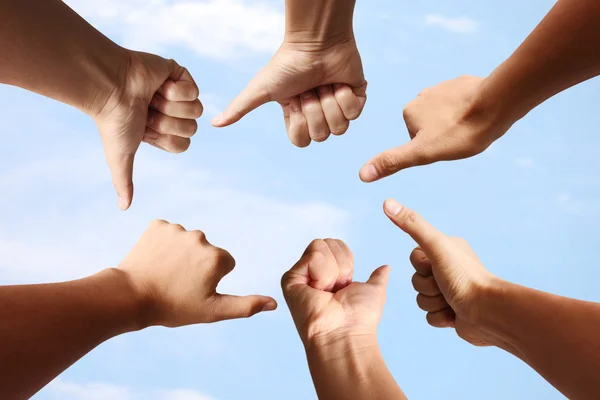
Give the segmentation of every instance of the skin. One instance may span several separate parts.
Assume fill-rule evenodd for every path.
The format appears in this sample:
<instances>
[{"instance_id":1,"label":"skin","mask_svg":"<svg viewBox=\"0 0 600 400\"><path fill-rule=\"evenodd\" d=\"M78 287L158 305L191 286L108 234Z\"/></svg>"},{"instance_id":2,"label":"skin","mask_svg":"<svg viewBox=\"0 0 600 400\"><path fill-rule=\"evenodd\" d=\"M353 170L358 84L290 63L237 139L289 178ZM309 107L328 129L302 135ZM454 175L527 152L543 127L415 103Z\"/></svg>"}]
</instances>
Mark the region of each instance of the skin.
<instances>
[{"instance_id":1,"label":"skin","mask_svg":"<svg viewBox=\"0 0 600 400\"><path fill-rule=\"evenodd\" d=\"M426 222L421 216L392 200L387 200L384 206L385 213L399 228L410 235L420 245L409 255L416 272L411 280L417 293L417 305L426 312L427 323L438 328L454 328L459 337L476 346L495 346L509 352L528 364L569 399L580 400L596 399L600 390L600 383L597 372L600 368L600 304L566 298L524 287L500 279L487 270L464 239L448 237Z\"/></svg>"},{"instance_id":2,"label":"skin","mask_svg":"<svg viewBox=\"0 0 600 400\"><path fill-rule=\"evenodd\" d=\"M512 125L544 101L566 89L600 74L600 3L595 0L559 0L549 13L518 49L486 79L466 76L426 89L404 109L404 117L411 141L397 148L385 151L368 162L360 171L360 178L366 182L372 182L407 168L443 161L462 159L481 153L510 129Z\"/></svg>"},{"instance_id":3,"label":"skin","mask_svg":"<svg viewBox=\"0 0 600 400\"><path fill-rule=\"evenodd\" d=\"M61 1L57 0L5 0L0 3L1 20L0 29L0 83L18 86L76 107L94 119L103 142L106 158L118 196L118 206L124 210L130 207L133 196L133 167L135 154L142 141L169 152L178 153L186 150L190 144L190 138L197 130L196 118L201 116L203 108L198 98L198 87L187 70L173 61L150 54L131 51L118 46L99 32Z\"/></svg>"},{"instance_id":4,"label":"skin","mask_svg":"<svg viewBox=\"0 0 600 400\"><path fill-rule=\"evenodd\" d=\"M288 134L292 143L300 147L307 147L312 141L323 142L332 134L341 135L347 131L350 121L359 117L366 102L366 82L352 27L355 0L286 0L286 29L283 43L271 61L231 103L223 113L212 120L212 124L217 127L225 127L238 121L248 113L268 102L275 101L281 105Z\"/></svg>"},{"instance_id":5,"label":"skin","mask_svg":"<svg viewBox=\"0 0 600 400\"><path fill-rule=\"evenodd\" d=\"M251 296L241 297L219 294L216 290L221 279L233 270L235 262L229 253L210 244L201 231L186 231L183 227L162 221L154 221L131 252L119 266L77 281L38 285L6 286L0 288L0 357L0 399L28 399L74 363L97 346L113 337L153 326L178 327L187 325L250 317L262 311L271 311L277 308L276 300L265 296Z\"/></svg>"},{"instance_id":6,"label":"skin","mask_svg":"<svg viewBox=\"0 0 600 400\"><path fill-rule=\"evenodd\" d=\"M313 240L299 260L282 278L282 289L300 337L305 347L308 363L319 399L385 400L406 399L387 368L380 352L377 340L377 326L381 318L386 296L386 288L390 269L386 265L375 270L367 283L353 282L354 262L352 253L345 243L338 239Z\"/></svg>"}]
</instances>

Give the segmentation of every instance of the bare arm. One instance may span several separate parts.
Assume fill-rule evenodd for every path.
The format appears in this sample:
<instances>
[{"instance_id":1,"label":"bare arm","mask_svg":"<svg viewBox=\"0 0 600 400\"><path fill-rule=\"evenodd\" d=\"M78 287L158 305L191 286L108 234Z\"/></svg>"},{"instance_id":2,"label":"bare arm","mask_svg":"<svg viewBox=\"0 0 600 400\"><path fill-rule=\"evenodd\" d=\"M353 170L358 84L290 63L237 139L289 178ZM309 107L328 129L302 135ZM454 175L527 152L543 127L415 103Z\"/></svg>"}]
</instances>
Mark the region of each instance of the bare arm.
<instances>
[{"instance_id":1,"label":"bare arm","mask_svg":"<svg viewBox=\"0 0 600 400\"><path fill-rule=\"evenodd\" d=\"M406 400L405 396L389 371L380 352L376 337L369 337L355 338L348 336L328 344L321 344L307 348L307 358L313 380L319 399L328 400L346 399L351 400Z\"/></svg>"},{"instance_id":2,"label":"bare arm","mask_svg":"<svg viewBox=\"0 0 600 400\"><path fill-rule=\"evenodd\" d=\"M400 206L392 199L386 202L385 212L395 224L410 235L420 245L411 254L410 259L416 271L412 283L418 293L417 302L420 308L427 312L427 320L430 325L440 328L453 327L462 339L476 346L496 346L509 352L523 360L566 396L573 400L586 400L597 399L600 392L600 382L598 372L600 368L600 304L566 298L512 284L496 277L487 270L464 239L447 236L437 230L416 213Z\"/></svg>"},{"instance_id":3,"label":"bare arm","mask_svg":"<svg viewBox=\"0 0 600 400\"><path fill-rule=\"evenodd\" d=\"M495 141L504 135L512 125L545 100L570 87L600 74L600 3L596 0L559 0L546 17L514 53L485 79L465 76L426 89L404 109L404 117L411 141L394 149L385 151L369 161L360 171L361 180L368 182L375 181L407 168L435 163L441 161L458 160L474 156L484 151Z\"/></svg>"},{"instance_id":4,"label":"bare arm","mask_svg":"<svg viewBox=\"0 0 600 400\"><path fill-rule=\"evenodd\" d=\"M476 101L500 103L500 116L514 122L521 118L538 105L549 98L566 89L600 74L600 3L595 0L560 0L517 50L484 81Z\"/></svg>"},{"instance_id":5,"label":"bare arm","mask_svg":"<svg viewBox=\"0 0 600 400\"><path fill-rule=\"evenodd\" d=\"M140 307L126 275L121 271L115 269L104 271L96 275L76 281L52 284L0 287L0 360L0 397L8 399L25 399L30 397L72 364L101 343L112 337L141 328Z\"/></svg>"},{"instance_id":6,"label":"bare arm","mask_svg":"<svg viewBox=\"0 0 600 400\"><path fill-rule=\"evenodd\" d=\"M75 107L93 116L98 114L122 79L127 67L128 52L111 41L95 29L60 0L2 0L0 4L0 82L20 87L47 96Z\"/></svg>"},{"instance_id":7,"label":"bare arm","mask_svg":"<svg viewBox=\"0 0 600 400\"><path fill-rule=\"evenodd\" d=\"M514 349L512 353L528 364L566 396L571 399L596 399L600 390L600 382L598 378L600 369L600 304L576 300L562 297L505 282L504 284L490 291L482 305L480 326L510 345Z\"/></svg>"},{"instance_id":8,"label":"bare arm","mask_svg":"<svg viewBox=\"0 0 600 400\"><path fill-rule=\"evenodd\" d=\"M70 282L50 284L0 287L0 398L13 400L28 399L67 368L101 343L117 335L151 326L175 327L251 316L259 312L273 310L278 306L273 299L265 296L250 296L242 297L223 295L215 292L219 281L233 269L235 262L230 254L209 244L200 231L187 232L181 226L155 220L132 251L117 269L109 269L87 278Z\"/></svg>"}]
</instances>

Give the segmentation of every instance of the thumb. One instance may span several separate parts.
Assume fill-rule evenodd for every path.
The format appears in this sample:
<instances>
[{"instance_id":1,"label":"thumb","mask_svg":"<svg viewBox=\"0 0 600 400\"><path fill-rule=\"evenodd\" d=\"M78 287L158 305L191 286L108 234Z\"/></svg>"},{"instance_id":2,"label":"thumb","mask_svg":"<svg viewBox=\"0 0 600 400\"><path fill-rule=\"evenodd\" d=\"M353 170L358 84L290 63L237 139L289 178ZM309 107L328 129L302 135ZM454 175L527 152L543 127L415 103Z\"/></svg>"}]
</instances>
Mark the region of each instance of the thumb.
<instances>
[{"instance_id":1,"label":"thumb","mask_svg":"<svg viewBox=\"0 0 600 400\"><path fill-rule=\"evenodd\" d=\"M421 248L430 258L436 254L439 254L439 249L446 236L427 222L417 213L399 204L396 200L389 199L384 202L384 212L392 221L396 225L405 232L410 235Z\"/></svg>"},{"instance_id":2,"label":"thumb","mask_svg":"<svg viewBox=\"0 0 600 400\"><path fill-rule=\"evenodd\" d=\"M133 174L134 154L118 154L114 155L107 152L107 161L112 177L113 184L117 192L118 198L118 207L122 210L127 210L131 204L133 196L133 182L132 178Z\"/></svg>"},{"instance_id":3,"label":"thumb","mask_svg":"<svg viewBox=\"0 0 600 400\"><path fill-rule=\"evenodd\" d=\"M367 282L367 283L377 287L383 290L386 289L391 269L389 266L382 266L374 271L371 275Z\"/></svg>"},{"instance_id":4,"label":"thumb","mask_svg":"<svg viewBox=\"0 0 600 400\"><path fill-rule=\"evenodd\" d=\"M249 296L237 296L216 294L215 303L213 311L213 320L218 321L243 318L248 318L258 313L265 311L274 311L277 307L277 302L271 297L255 295Z\"/></svg>"},{"instance_id":5,"label":"thumb","mask_svg":"<svg viewBox=\"0 0 600 400\"><path fill-rule=\"evenodd\" d=\"M257 75L239 95L234 99L223 113L213 118L211 122L214 127L225 127L237 122L247 114L264 104L272 100L266 84L263 71Z\"/></svg>"},{"instance_id":6,"label":"thumb","mask_svg":"<svg viewBox=\"0 0 600 400\"><path fill-rule=\"evenodd\" d=\"M432 162L426 150L417 137L411 141L401 146L394 149L388 150L378 155L361 168L360 173L360 177L363 182L372 182L391 175L401 170L412 167L425 165Z\"/></svg>"}]
</instances>

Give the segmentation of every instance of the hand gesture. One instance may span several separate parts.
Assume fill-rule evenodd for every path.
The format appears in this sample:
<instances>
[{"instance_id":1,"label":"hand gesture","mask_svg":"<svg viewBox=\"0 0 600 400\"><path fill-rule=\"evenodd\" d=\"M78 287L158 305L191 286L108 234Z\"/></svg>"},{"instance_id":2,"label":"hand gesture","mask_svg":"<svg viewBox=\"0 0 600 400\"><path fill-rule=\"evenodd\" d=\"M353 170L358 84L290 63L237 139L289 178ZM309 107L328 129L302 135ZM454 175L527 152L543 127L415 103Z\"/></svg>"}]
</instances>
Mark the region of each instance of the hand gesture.
<instances>
[{"instance_id":1,"label":"hand gesture","mask_svg":"<svg viewBox=\"0 0 600 400\"><path fill-rule=\"evenodd\" d=\"M176 327L193 324L214 322L223 320L250 317L262 311L272 311L278 306L274 299L264 296L248 296L242 297L218 294L217 287L222 278L231 272L235 265L235 259L226 251L211 245L201 231L186 231L183 227L163 221L154 221L131 252L118 268L127 274L141 304L145 321L144 326L156 326Z\"/></svg>"},{"instance_id":2,"label":"hand gesture","mask_svg":"<svg viewBox=\"0 0 600 400\"><path fill-rule=\"evenodd\" d=\"M318 341L326 341L355 336L375 335L385 302L389 269L386 265L374 271L367 283L353 282L354 261L352 253L345 243L339 240L327 239L312 241L301 258L282 278L282 289L300 336L305 346Z\"/></svg>"}]
</instances>

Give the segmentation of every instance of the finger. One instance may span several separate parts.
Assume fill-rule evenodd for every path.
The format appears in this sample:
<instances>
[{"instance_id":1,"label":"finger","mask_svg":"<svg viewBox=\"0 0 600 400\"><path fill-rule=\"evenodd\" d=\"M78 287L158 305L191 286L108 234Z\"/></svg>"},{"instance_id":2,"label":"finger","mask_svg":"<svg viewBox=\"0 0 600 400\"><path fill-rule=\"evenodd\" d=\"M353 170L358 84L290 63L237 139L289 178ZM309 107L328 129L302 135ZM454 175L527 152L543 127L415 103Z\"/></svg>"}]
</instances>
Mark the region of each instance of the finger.
<instances>
[{"instance_id":1,"label":"finger","mask_svg":"<svg viewBox=\"0 0 600 400\"><path fill-rule=\"evenodd\" d=\"M367 282L368 283L377 287L385 291L389 278L389 274L392 269L388 266L382 266L374 271Z\"/></svg>"},{"instance_id":2,"label":"finger","mask_svg":"<svg viewBox=\"0 0 600 400\"><path fill-rule=\"evenodd\" d=\"M325 241L328 245L336 261L338 268L338 275L336 283L333 290L338 291L349 285L352 281L353 269L353 264L352 253L347 253L338 242L342 242L334 239L325 239Z\"/></svg>"},{"instance_id":3,"label":"finger","mask_svg":"<svg viewBox=\"0 0 600 400\"><path fill-rule=\"evenodd\" d=\"M415 273L412 278L412 284L414 289L418 292L426 296L430 296L432 297L441 294L441 290L439 288L434 276L424 276L418 273Z\"/></svg>"},{"instance_id":4,"label":"finger","mask_svg":"<svg viewBox=\"0 0 600 400\"><path fill-rule=\"evenodd\" d=\"M416 300L418 305L421 310L434 313L445 309L449 307L449 306L445 299L442 295L434 296L435 297L428 296L422 295L424 294L419 293Z\"/></svg>"},{"instance_id":5,"label":"finger","mask_svg":"<svg viewBox=\"0 0 600 400\"><path fill-rule=\"evenodd\" d=\"M169 79L164 82L158 90L158 93L168 100L178 102L193 101L199 97L199 89L197 85L189 72L186 68L182 67L173 60L167 60L170 64L169 66L171 70Z\"/></svg>"},{"instance_id":6,"label":"finger","mask_svg":"<svg viewBox=\"0 0 600 400\"><path fill-rule=\"evenodd\" d=\"M330 133L320 102L314 90L310 90L301 95L301 103L302 111L307 121L310 138L316 142L323 142L329 137Z\"/></svg>"},{"instance_id":7,"label":"finger","mask_svg":"<svg viewBox=\"0 0 600 400\"><path fill-rule=\"evenodd\" d=\"M432 264L431 262L425 253L421 248L418 247L412 251L410 255L410 259L411 263L417 272L418 273L423 276L428 276L433 275Z\"/></svg>"},{"instance_id":8,"label":"finger","mask_svg":"<svg viewBox=\"0 0 600 400\"><path fill-rule=\"evenodd\" d=\"M151 109L148 114L147 126L159 134L178 136L184 138L190 138L196 133L198 126L197 122L193 119L185 119L168 116Z\"/></svg>"},{"instance_id":9,"label":"finger","mask_svg":"<svg viewBox=\"0 0 600 400\"><path fill-rule=\"evenodd\" d=\"M307 263L308 273L311 279L309 285L315 289L326 291L333 291L340 275L338 264L336 259L328 245L324 240L316 240L308 247L313 249L311 253L308 254Z\"/></svg>"},{"instance_id":10,"label":"finger","mask_svg":"<svg viewBox=\"0 0 600 400\"><path fill-rule=\"evenodd\" d=\"M391 175L404 169L412 167L430 164L434 161L420 142L418 137L399 147L381 153L371 160L361 168L359 175L362 181L367 182L372 182Z\"/></svg>"},{"instance_id":11,"label":"finger","mask_svg":"<svg viewBox=\"0 0 600 400\"><path fill-rule=\"evenodd\" d=\"M146 131L143 138L143 141L153 146L165 151L176 154L184 152L188 149L191 143L190 139L177 136L160 134L150 128L146 128Z\"/></svg>"},{"instance_id":12,"label":"finger","mask_svg":"<svg viewBox=\"0 0 600 400\"><path fill-rule=\"evenodd\" d=\"M217 294L212 305L213 309L212 318L215 321L219 321L243 318L248 318L258 313L265 311L274 311L277 307L277 302L271 297L255 295L247 296L237 296Z\"/></svg>"},{"instance_id":13,"label":"finger","mask_svg":"<svg viewBox=\"0 0 600 400\"><path fill-rule=\"evenodd\" d=\"M203 112L203 106L200 100L188 101L181 102L171 101L168 100L158 93L156 93L153 97L150 104L151 109L168 116L177 118L190 119L195 119L200 118Z\"/></svg>"},{"instance_id":14,"label":"finger","mask_svg":"<svg viewBox=\"0 0 600 400\"><path fill-rule=\"evenodd\" d=\"M426 317L428 323L432 326L438 328L451 328L455 326L456 316L454 312L451 308L447 308L440 311L432 313L428 313Z\"/></svg>"},{"instance_id":15,"label":"finger","mask_svg":"<svg viewBox=\"0 0 600 400\"><path fill-rule=\"evenodd\" d=\"M266 84L264 82L264 72L262 72L257 75L241 93L234 99L223 113L213 118L211 122L214 127L224 127L232 124L238 121L247 114L252 111L271 100Z\"/></svg>"},{"instance_id":16,"label":"finger","mask_svg":"<svg viewBox=\"0 0 600 400\"><path fill-rule=\"evenodd\" d=\"M352 88L348 85L344 84L334 84L334 96L344 115L347 120L354 120L358 118L362 112L362 110L366 101L366 97L362 97L363 101L354 93Z\"/></svg>"},{"instance_id":17,"label":"finger","mask_svg":"<svg viewBox=\"0 0 600 400\"><path fill-rule=\"evenodd\" d=\"M318 88L318 94L329 131L334 135L341 135L345 133L349 126L349 122L344 115L334 96L333 85L325 85Z\"/></svg>"},{"instance_id":18,"label":"finger","mask_svg":"<svg viewBox=\"0 0 600 400\"><path fill-rule=\"evenodd\" d=\"M300 97L294 97L290 102L290 118L288 134L291 142L295 145L302 148L311 144L307 120L302 112Z\"/></svg>"},{"instance_id":19,"label":"finger","mask_svg":"<svg viewBox=\"0 0 600 400\"><path fill-rule=\"evenodd\" d=\"M212 281L214 287L217 287L219 282L227 275L235 269L236 262L233 256L227 251L221 248L213 247L214 254L212 256L212 262L214 262L217 268L214 269L212 276L213 280Z\"/></svg>"},{"instance_id":20,"label":"finger","mask_svg":"<svg viewBox=\"0 0 600 400\"><path fill-rule=\"evenodd\" d=\"M430 259L434 256L438 254L438 248L443 244L443 240L448 238L443 234L427 222L417 213L401 205L396 201L392 199L387 199L384 205L384 211L394 224L413 238Z\"/></svg>"},{"instance_id":21,"label":"finger","mask_svg":"<svg viewBox=\"0 0 600 400\"><path fill-rule=\"evenodd\" d=\"M107 151L107 161L112 177L113 184L118 196L118 208L124 211L128 209L131 205L133 194L133 178L134 154L112 154Z\"/></svg>"}]
</instances>

